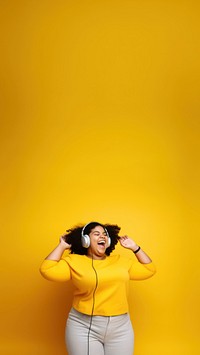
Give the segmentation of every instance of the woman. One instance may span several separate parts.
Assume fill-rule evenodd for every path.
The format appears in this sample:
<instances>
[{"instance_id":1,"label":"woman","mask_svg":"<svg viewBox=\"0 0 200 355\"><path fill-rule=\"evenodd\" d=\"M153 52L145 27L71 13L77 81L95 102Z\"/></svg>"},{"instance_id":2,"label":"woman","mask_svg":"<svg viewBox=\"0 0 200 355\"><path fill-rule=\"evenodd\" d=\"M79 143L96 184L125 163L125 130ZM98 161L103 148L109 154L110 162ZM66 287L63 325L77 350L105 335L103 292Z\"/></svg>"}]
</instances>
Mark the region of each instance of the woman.
<instances>
[{"instance_id":1,"label":"woman","mask_svg":"<svg viewBox=\"0 0 200 355\"><path fill-rule=\"evenodd\" d=\"M106 225L96 222L91 222L83 226L79 226L68 230L66 234L61 237L59 244L46 258L43 262L40 269L42 275L48 280L63 281L72 280L74 287L74 291L72 308L69 314L66 326L66 342L67 350L69 355L133 355L134 335L128 311L127 288L129 280L143 280L152 276L155 272L155 267L147 254L131 239L127 236L119 236L120 226L107 224ZM136 260L131 254L129 258L118 255L110 255L118 241L123 247L128 249L135 254ZM65 249L69 251L68 255L62 258Z\"/></svg>"}]
</instances>

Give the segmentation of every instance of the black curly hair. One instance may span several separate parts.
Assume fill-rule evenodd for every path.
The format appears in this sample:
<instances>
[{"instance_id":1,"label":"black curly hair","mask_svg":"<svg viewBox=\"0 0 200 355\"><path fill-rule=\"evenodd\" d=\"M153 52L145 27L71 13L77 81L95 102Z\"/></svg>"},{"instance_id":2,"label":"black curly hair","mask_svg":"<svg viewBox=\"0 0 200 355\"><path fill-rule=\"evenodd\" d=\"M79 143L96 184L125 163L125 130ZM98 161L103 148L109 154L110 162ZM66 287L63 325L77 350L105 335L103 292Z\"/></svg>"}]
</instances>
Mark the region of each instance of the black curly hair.
<instances>
[{"instance_id":1,"label":"black curly hair","mask_svg":"<svg viewBox=\"0 0 200 355\"><path fill-rule=\"evenodd\" d=\"M115 246L120 238L118 234L121 228L117 225L107 224L102 224L98 222L91 222L86 225L78 225L74 227L67 230L66 232L67 232L64 237L65 241L69 244L71 244L70 253L72 254L87 255L87 249L82 246L81 239L82 231L84 227L84 234L90 235L89 234L93 228L94 229L96 226L100 226L106 229L108 233L111 240L111 242L110 246L106 249L105 253L108 257L115 248Z\"/></svg>"}]
</instances>

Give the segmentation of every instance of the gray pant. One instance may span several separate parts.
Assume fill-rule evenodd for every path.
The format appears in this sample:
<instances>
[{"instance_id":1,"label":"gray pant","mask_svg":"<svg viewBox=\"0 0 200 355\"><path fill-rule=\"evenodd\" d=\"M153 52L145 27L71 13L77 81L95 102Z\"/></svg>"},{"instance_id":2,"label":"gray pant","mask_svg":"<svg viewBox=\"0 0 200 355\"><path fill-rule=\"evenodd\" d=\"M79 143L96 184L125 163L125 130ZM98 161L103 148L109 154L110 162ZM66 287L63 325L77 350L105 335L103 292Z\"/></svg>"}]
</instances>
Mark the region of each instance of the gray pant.
<instances>
[{"instance_id":1,"label":"gray pant","mask_svg":"<svg viewBox=\"0 0 200 355\"><path fill-rule=\"evenodd\" d=\"M125 314L117 316L90 316L81 313L72 308L69 314L66 326L65 338L68 355L133 355L134 335L129 315Z\"/></svg>"}]
</instances>

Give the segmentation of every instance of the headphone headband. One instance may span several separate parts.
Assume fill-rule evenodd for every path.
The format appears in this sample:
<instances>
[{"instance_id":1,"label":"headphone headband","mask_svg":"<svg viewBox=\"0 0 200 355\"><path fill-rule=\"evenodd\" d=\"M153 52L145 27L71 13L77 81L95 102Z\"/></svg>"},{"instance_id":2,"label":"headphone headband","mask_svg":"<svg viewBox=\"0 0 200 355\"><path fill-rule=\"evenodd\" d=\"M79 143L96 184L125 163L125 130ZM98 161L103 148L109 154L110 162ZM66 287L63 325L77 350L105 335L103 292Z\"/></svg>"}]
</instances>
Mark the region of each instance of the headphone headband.
<instances>
[{"instance_id":1,"label":"headphone headband","mask_svg":"<svg viewBox=\"0 0 200 355\"><path fill-rule=\"evenodd\" d=\"M95 222L90 222L85 225L84 226L82 229L81 234L83 236L84 236L84 232L87 226L93 223L97 223ZM100 223L100 226L102 226L106 232L108 237L109 235L107 229L102 225Z\"/></svg>"},{"instance_id":2,"label":"headphone headband","mask_svg":"<svg viewBox=\"0 0 200 355\"><path fill-rule=\"evenodd\" d=\"M82 229L81 233L82 237L84 236L84 232L86 228L89 224L93 223L94 222L90 222L86 224Z\"/></svg>"}]
</instances>

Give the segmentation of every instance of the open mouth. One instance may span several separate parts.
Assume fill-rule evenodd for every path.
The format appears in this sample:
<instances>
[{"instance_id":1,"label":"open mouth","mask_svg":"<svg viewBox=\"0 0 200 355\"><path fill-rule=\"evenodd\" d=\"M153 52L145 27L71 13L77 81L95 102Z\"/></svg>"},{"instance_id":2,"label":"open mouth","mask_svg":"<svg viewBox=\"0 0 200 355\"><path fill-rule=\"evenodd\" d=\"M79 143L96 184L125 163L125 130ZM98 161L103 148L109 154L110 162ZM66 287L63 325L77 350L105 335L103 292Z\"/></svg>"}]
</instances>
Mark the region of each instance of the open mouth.
<instances>
[{"instance_id":1,"label":"open mouth","mask_svg":"<svg viewBox=\"0 0 200 355\"><path fill-rule=\"evenodd\" d=\"M106 243L105 240L100 240L97 244L100 246L104 247Z\"/></svg>"}]
</instances>

